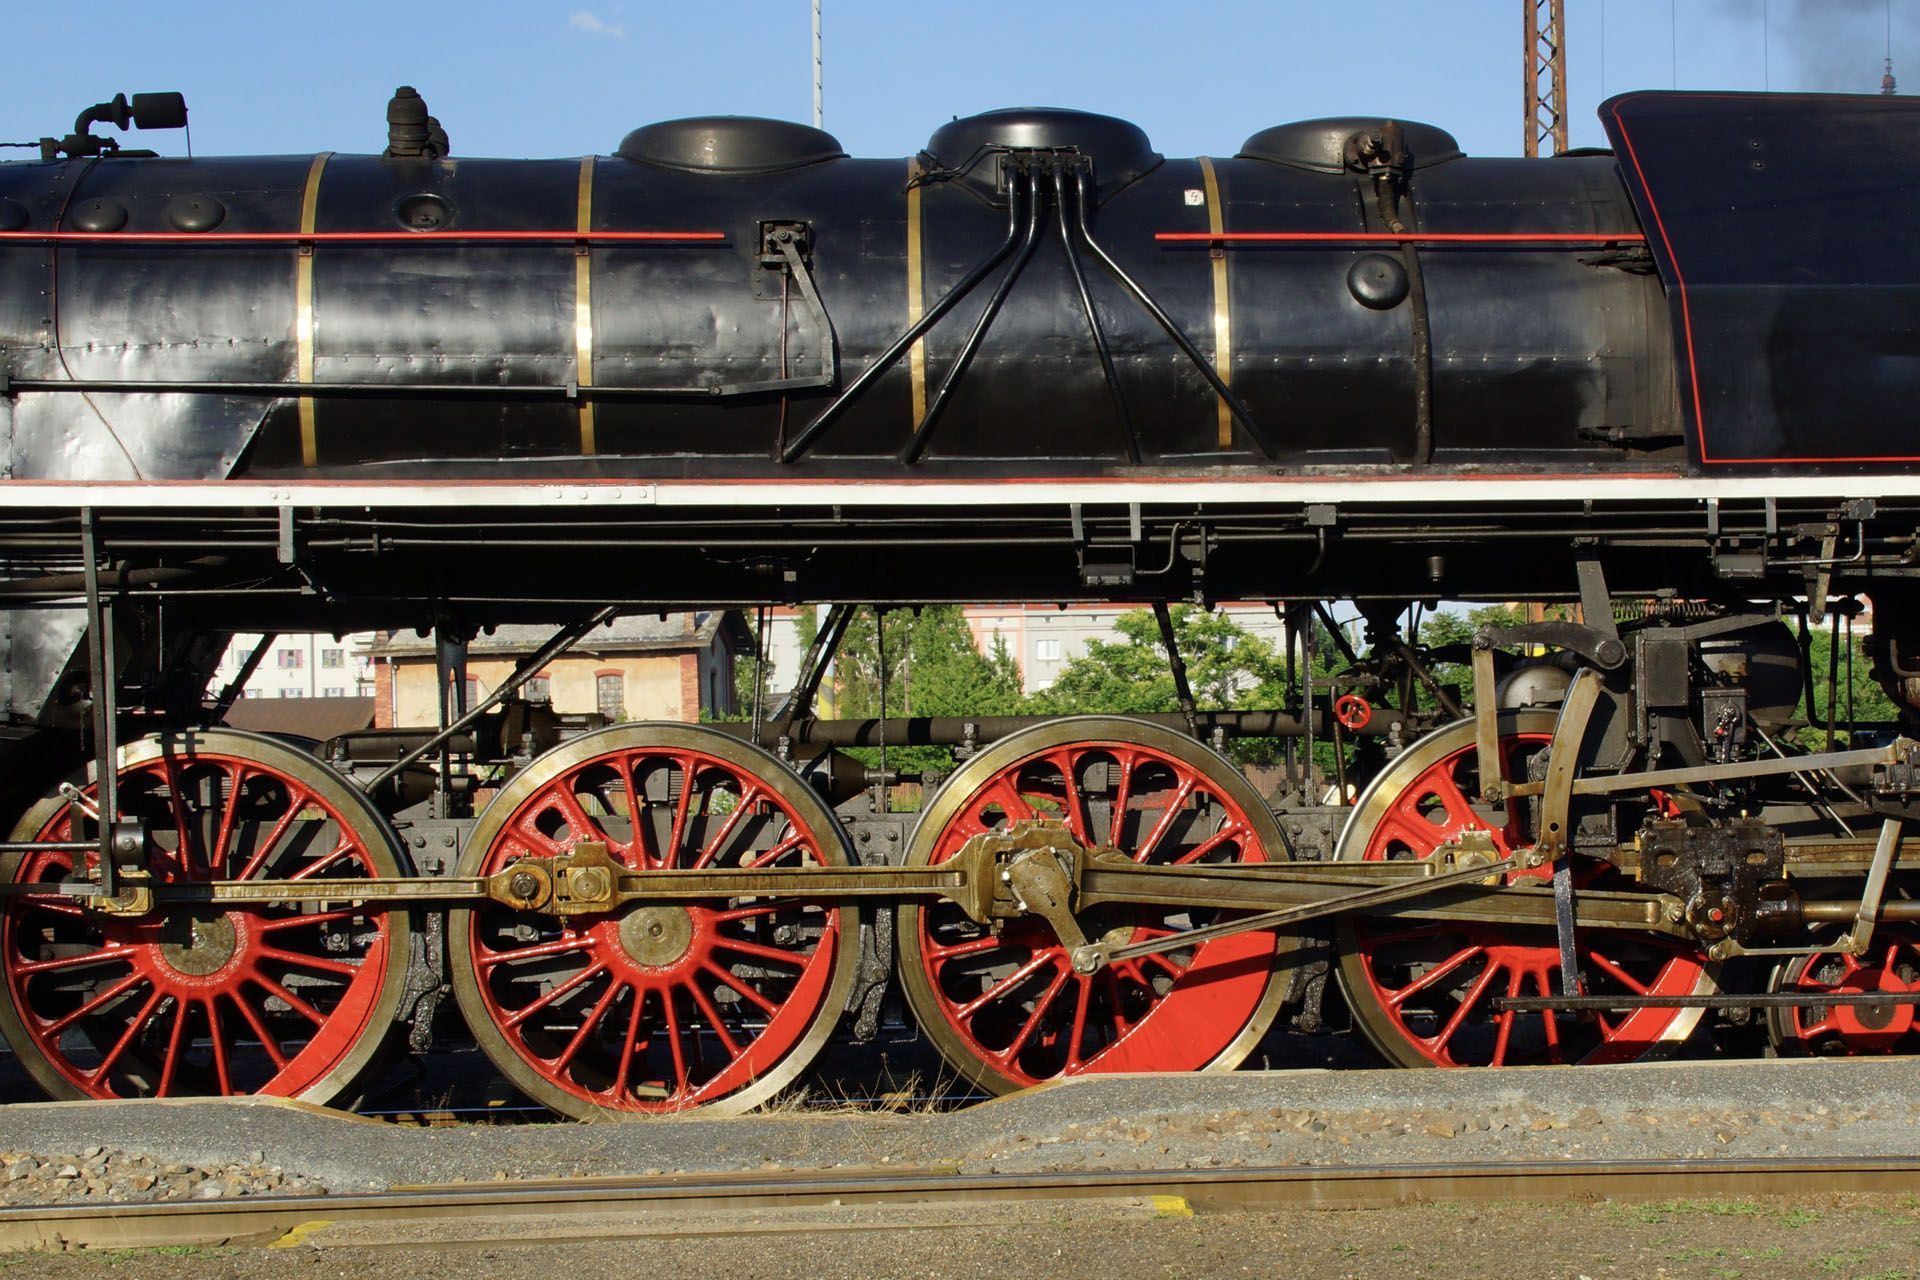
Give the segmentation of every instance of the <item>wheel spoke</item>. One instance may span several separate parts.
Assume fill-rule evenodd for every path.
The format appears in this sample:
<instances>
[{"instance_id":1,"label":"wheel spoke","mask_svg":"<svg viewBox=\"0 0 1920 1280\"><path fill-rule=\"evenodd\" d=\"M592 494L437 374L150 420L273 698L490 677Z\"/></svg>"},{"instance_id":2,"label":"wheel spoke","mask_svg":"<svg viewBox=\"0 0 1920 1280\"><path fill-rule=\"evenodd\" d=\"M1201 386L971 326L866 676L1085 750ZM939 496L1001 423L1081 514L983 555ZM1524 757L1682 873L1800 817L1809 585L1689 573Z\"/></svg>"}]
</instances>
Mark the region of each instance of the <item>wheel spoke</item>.
<instances>
[{"instance_id":1,"label":"wheel spoke","mask_svg":"<svg viewBox=\"0 0 1920 1280\"><path fill-rule=\"evenodd\" d=\"M626 795L630 837L627 850L631 865L644 869L659 865L649 860L642 831L644 808L634 776L635 757L631 753L615 756L614 763Z\"/></svg>"},{"instance_id":2,"label":"wheel spoke","mask_svg":"<svg viewBox=\"0 0 1920 1280\"><path fill-rule=\"evenodd\" d=\"M1586 957L1589 963L1604 971L1636 996L1647 996L1652 994L1652 987L1636 979L1621 966L1596 949L1588 947Z\"/></svg>"},{"instance_id":3,"label":"wheel spoke","mask_svg":"<svg viewBox=\"0 0 1920 1280\"><path fill-rule=\"evenodd\" d=\"M1443 1050L1464 1023L1503 966L1491 962L1465 994L1452 1016L1433 1041L1436 1047Z\"/></svg>"},{"instance_id":4,"label":"wheel spoke","mask_svg":"<svg viewBox=\"0 0 1920 1280\"><path fill-rule=\"evenodd\" d=\"M228 1059L228 1048L217 1009L217 996L203 1000L209 1031L209 1039L216 1070L217 1084L220 1096L230 1096L235 1092L231 1078Z\"/></svg>"},{"instance_id":5,"label":"wheel spoke","mask_svg":"<svg viewBox=\"0 0 1920 1280\"><path fill-rule=\"evenodd\" d=\"M14 973L22 976L109 964L133 964L132 956L127 949L109 944L108 948L100 951L59 957L46 960L15 963L10 967Z\"/></svg>"},{"instance_id":6,"label":"wheel spoke","mask_svg":"<svg viewBox=\"0 0 1920 1280\"><path fill-rule=\"evenodd\" d=\"M359 972L359 966L342 961L269 947L262 947L258 954L261 958L275 960L292 967L344 976L351 978Z\"/></svg>"},{"instance_id":7,"label":"wheel spoke","mask_svg":"<svg viewBox=\"0 0 1920 1280\"><path fill-rule=\"evenodd\" d=\"M175 999L174 1004L174 1019L162 1072L155 1091L157 1097L171 1096L175 1076L184 1050L184 1036L188 1007L186 1001Z\"/></svg>"},{"instance_id":8,"label":"wheel spoke","mask_svg":"<svg viewBox=\"0 0 1920 1280\"><path fill-rule=\"evenodd\" d=\"M1230 822L1186 852L1170 860L1170 865L1188 865L1198 861L1215 850L1228 841L1244 835L1250 834L1244 826L1236 822Z\"/></svg>"},{"instance_id":9,"label":"wheel spoke","mask_svg":"<svg viewBox=\"0 0 1920 1280\"><path fill-rule=\"evenodd\" d=\"M1145 862L1157 847L1181 812L1194 789L1196 780L1189 776L1181 778L1173 794L1167 799L1166 806L1150 833L1133 853L1135 862Z\"/></svg>"},{"instance_id":10,"label":"wheel spoke","mask_svg":"<svg viewBox=\"0 0 1920 1280\"><path fill-rule=\"evenodd\" d=\"M766 917L790 908L792 904L790 900L784 899L772 902L760 902L748 907L735 908L714 912L712 918L717 922L733 922Z\"/></svg>"},{"instance_id":11,"label":"wheel spoke","mask_svg":"<svg viewBox=\"0 0 1920 1280\"><path fill-rule=\"evenodd\" d=\"M1072 974L1070 968L1062 968L1035 1003L1020 1032L1012 1043L999 1057L1001 1061L1010 1063L1020 1054L1045 1016L1067 980Z\"/></svg>"},{"instance_id":12,"label":"wheel spoke","mask_svg":"<svg viewBox=\"0 0 1920 1280\"><path fill-rule=\"evenodd\" d=\"M554 1062L555 1071L564 1071L587 1041L621 991L627 988L623 981L617 979L610 982L606 990L585 1017L565 1048Z\"/></svg>"},{"instance_id":13,"label":"wheel spoke","mask_svg":"<svg viewBox=\"0 0 1920 1280\"><path fill-rule=\"evenodd\" d=\"M337 865L351 855L357 854L359 850L349 833L343 836L338 845L327 854L290 875L287 879L297 881L315 877Z\"/></svg>"},{"instance_id":14,"label":"wheel spoke","mask_svg":"<svg viewBox=\"0 0 1920 1280\"><path fill-rule=\"evenodd\" d=\"M685 985L699 1011L712 1029L729 1056L729 1061L739 1059L745 1050L727 1029L719 1012L706 993L696 982L688 980Z\"/></svg>"},{"instance_id":15,"label":"wheel spoke","mask_svg":"<svg viewBox=\"0 0 1920 1280\"><path fill-rule=\"evenodd\" d=\"M1497 1066L1505 1065L1506 1055L1516 1014L1509 1009L1496 1014L1497 1032L1490 1065ZM1515 972L1510 975L1508 986L1508 995L1517 994L1519 973Z\"/></svg>"},{"instance_id":16,"label":"wheel spoke","mask_svg":"<svg viewBox=\"0 0 1920 1280\"><path fill-rule=\"evenodd\" d=\"M633 989L632 1007L620 1055L619 1066L609 1093L613 1099L623 1098L626 1094L633 1064L637 1054L637 1044L642 1023L647 992L645 988L635 985Z\"/></svg>"},{"instance_id":17,"label":"wheel spoke","mask_svg":"<svg viewBox=\"0 0 1920 1280\"><path fill-rule=\"evenodd\" d=\"M1554 1011L1549 1008L1540 1011L1543 1022L1543 1034L1548 1050L1549 1059L1552 1063L1559 1064L1564 1062L1557 1018ZM1542 997L1551 998L1552 994L1550 978L1547 971L1543 969L1535 974L1536 983Z\"/></svg>"},{"instance_id":18,"label":"wheel spoke","mask_svg":"<svg viewBox=\"0 0 1920 1280\"><path fill-rule=\"evenodd\" d=\"M728 814L715 834L709 838L692 865L693 870L705 869L724 853L728 842L739 825L758 801L762 793L758 784L749 784L741 793L732 812Z\"/></svg>"},{"instance_id":19,"label":"wheel spoke","mask_svg":"<svg viewBox=\"0 0 1920 1280\"><path fill-rule=\"evenodd\" d=\"M999 804L1008 823L1035 818L1040 815L1005 774L998 776L980 798L983 806L995 803Z\"/></svg>"},{"instance_id":20,"label":"wheel spoke","mask_svg":"<svg viewBox=\"0 0 1920 1280\"><path fill-rule=\"evenodd\" d=\"M705 961L702 966L705 971L729 988L744 996L770 1018L778 1013L779 1006L769 1000L749 984L722 967L710 961Z\"/></svg>"},{"instance_id":21,"label":"wheel spoke","mask_svg":"<svg viewBox=\"0 0 1920 1280\"><path fill-rule=\"evenodd\" d=\"M171 754L163 753L160 759L163 781L167 794L167 804L172 817L178 841L177 856L183 878L191 880L196 878L193 862L193 837L189 831L189 823L181 791L178 764ZM207 878L212 878L212 867L207 867Z\"/></svg>"},{"instance_id":22,"label":"wheel spoke","mask_svg":"<svg viewBox=\"0 0 1920 1280\"><path fill-rule=\"evenodd\" d=\"M1186 968L1175 961L1166 953L1160 952L1149 953L1142 958L1146 961L1158 965L1171 976L1177 979L1184 975Z\"/></svg>"},{"instance_id":23,"label":"wheel spoke","mask_svg":"<svg viewBox=\"0 0 1920 1280\"><path fill-rule=\"evenodd\" d=\"M70 917L86 917L87 913L83 908L63 900L65 895L55 893L23 895L18 900L35 911Z\"/></svg>"},{"instance_id":24,"label":"wheel spoke","mask_svg":"<svg viewBox=\"0 0 1920 1280\"><path fill-rule=\"evenodd\" d=\"M669 762L681 769L681 789L671 824L663 867L678 867L689 812L697 778L693 760L675 757Z\"/></svg>"},{"instance_id":25,"label":"wheel spoke","mask_svg":"<svg viewBox=\"0 0 1920 1280\"><path fill-rule=\"evenodd\" d=\"M923 949L930 959L944 960L991 951L1001 948L1004 944L1001 938L990 935L950 944L928 944Z\"/></svg>"},{"instance_id":26,"label":"wheel spoke","mask_svg":"<svg viewBox=\"0 0 1920 1280\"><path fill-rule=\"evenodd\" d=\"M663 1009L671 1060L675 1077L675 1088L670 1092L672 1096L684 1096L689 1090L689 1075L682 1036L682 1030L675 1005L673 987L667 986L659 989L659 996Z\"/></svg>"},{"instance_id":27,"label":"wheel spoke","mask_svg":"<svg viewBox=\"0 0 1920 1280\"><path fill-rule=\"evenodd\" d=\"M326 1018L309 1003L275 980L265 975L256 972L250 976L253 981L271 995L281 1000L296 1012L318 1026L324 1025Z\"/></svg>"},{"instance_id":28,"label":"wheel spoke","mask_svg":"<svg viewBox=\"0 0 1920 1280\"><path fill-rule=\"evenodd\" d=\"M274 1064L276 1071L285 1069L289 1061L275 1038L268 1029L263 1019L244 998L244 988L232 992L232 999L253 1032L257 1040Z\"/></svg>"},{"instance_id":29,"label":"wheel spoke","mask_svg":"<svg viewBox=\"0 0 1920 1280\"><path fill-rule=\"evenodd\" d=\"M796 829L765 852L750 860L747 865L754 869L761 869L803 845L806 839L806 833Z\"/></svg>"},{"instance_id":30,"label":"wheel spoke","mask_svg":"<svg viewBox=\"0 0 1920 1280\"><path fill-rule=\"evenodd\" d=\"M262 840L255 851L234 878L241 881L253 879L263 868L267 860L278 846L294 822L307 806L310 796L306 790L289 786L287 790L287 808Z\"/></svg>"},{"instance_id":31,"label":"wheel spoke","mask_svg":"<svg viewBox=\"0 0 1920 1280\"><path fill-rule=\"evenodd\" d=\"M136 971L129 974L116 983L60 1017L42 1025L43 1034L57 1035L80 1020L90 1016L132 990L148 982L147 974Z\"/></svg>"},{"instance_id":32,"label":"wheel spoke","mask_svg":"<svg viewBox=\"0 0 1920 1280\"><path fill-rule=\"evenodd\" d=\"M234 821L238 809L246 767L245 763L235 761L224 771L227 782L227 799L222 809L215 842L207 860L217 879L227 872L230 853L230 844Z\"/></svg>"},{"instance_id":33,"label":"wheel spoke","mask_svg":"<svg viewBox=\"0 0 1920 1280\"><path fill-rule=\"evenodd\" d=\"M810 958L809 953L797 953L766 945L744 941L721 935L715 938L712 945L715 950L725 950L757 958L769 962L804 970Z\"/></svg>"},{"instance_id":34,"label":"wheel spoke","mask_svg":"<svg viewBox=\"0 0 1920 1280\"><path fill-rule=\"evenodd\" d=\"M535 1014L559 1001L596 975L607 970L606 961L596 959L592 964L576 972L502 1020L502 1026L508 1028L518 1027Z\"/></svg>"},{"instance_id":35,"label":"wheel spoke","mask_svg":"<svg viewBox=\"0 0 1920 1280\"><path fill-rule=\"evenodd\" d=\"M1063 821L1076 841L1091 843L1089 836L1091 817L1083 808L1084 802L1074 778L1074 759L1071 750L1063 749L1047 757L1048 762L1058 769L1062 777L1063 791Z\"/></svg>"},{"instance_id":36,"label":"wheel spoke","mask_svg":"<svg viewBox=\"0 0 1920 1280\"><path fill-rule=\"evenodd\" d=\"M995 982L988 990L957 1008L956 1015L962 1021L971 1019L973 1015L990 1003L997 1001L1041 968L1056 965L1058 957L1052 950L1037 952L1011 973Z\"/></svg>"},{"instance_id":37,"label":"wheel spoke","mask_svg":"<svg viewBox=\"0 0 1920 1280\"><path fill-rule=\"evenodd\" d=\"M1067 1062L1070 1069L1081 1064L1081 1048L1086 1028L1092 985L1090 976L1076 973L1075 977L1078 985L1074 1011L1068 1034L1068 1051Z\"/></svg>"},{"instance_id":38,"label":"wheel spoke","mask_svg":"<svg viewBox=\"0 0 1920 1280\"><path fill-rule=\"evenodd\" d=\"M1397 1008L1412 996L1429 988L1469 961L1486 953L1483 947L1475 945L1461 950L1424 972L1421 976L1405 986L1388 993L1387 1000L1390 1006Z\"/></svg>"},{"instance_id":39,"label":"wheel spoke","mask_svg":"<svg viewBox=\"0 0 1920 1280\"><path fill-rule=\"evenodd\" d=\"M594 939L583 935L501 951L489 951L478 954L474 959L478 967L486 969L505 963L512 963L582 950L595 945Z\"/></svg>"},{"instance_id":40,"label":"wheel spoke","mask_svg":"<svg viewBox=\"0 0 1920 1280\"><path fill-rule=\"evenodd\" d=\"M1122 841L1125 819L1129 803L1134 767L1131 755L1127 753L1117 753L1115 759L1119 775L1115 788L1109 845L1115 848L1124 848Z\"/></svg>"},{"instance_id":41,"label":"wheel spoke","mask_svg":"<svg viewBox=\"0 0 1920 1280\"><path fill-rule=\"evenodd\" d=\"M164 997L157 988L141 1006L119 1037L103 1057L99 1065L88 1074L89 1082L97 1085L104 1081L113 1065L122 1056Z\"/></svg>"}]
</instances>

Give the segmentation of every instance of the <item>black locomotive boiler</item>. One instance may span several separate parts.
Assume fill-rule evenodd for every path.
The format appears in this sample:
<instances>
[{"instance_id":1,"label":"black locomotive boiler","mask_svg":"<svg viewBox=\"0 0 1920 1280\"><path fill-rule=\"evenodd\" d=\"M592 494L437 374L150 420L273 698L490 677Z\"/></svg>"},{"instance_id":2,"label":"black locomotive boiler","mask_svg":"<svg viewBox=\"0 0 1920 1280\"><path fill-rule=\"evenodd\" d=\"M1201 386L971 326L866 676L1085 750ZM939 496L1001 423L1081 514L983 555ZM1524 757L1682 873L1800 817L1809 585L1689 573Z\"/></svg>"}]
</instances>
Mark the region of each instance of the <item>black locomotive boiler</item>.
<instances>
[{"instance_id":1,"label":"black locomotive boiler","mask_svg":"<svg viewBox=\"0 0 1920 1280\"><path fill-rule=\"evenodd\" d=\"M31 162L0 164L0 643L6 647L0 1033L51 1094L110 1097L252 1092L348 1100L403 1033L419 1048L457 1012L502 1073L535 1100L578 1117L755 1105L795 1082L833 1036L871 1039L888 1008L908 1015L965 1078L996 1092L1076 1072L1232 1068L1281 1023L1320 1029L1342 1008L1385 1061L1412 1066L1633 1060L1710 1033L1810 1054L1907 1050L1920 972L1907 822L1920 784L1903 724L1852 724L1810 646L1870 611L1872 667L1904 722L1920 714L1920 445L1914 105L1896 97L1639 93L1603 105L1612 149L1530 161L1466 157L1443 130L1400 120L1328 119L1263 129L1227 158L1166 159L1123 120L1044 108L952 120L912 159L855 160L819 129L724 116L639 127L610 155L552 160L458 159L417 93L398 91L382 155L171 159L93 131L182 124L177 94L100 103ZM856 609L977 601L1149 603L1160 616L1181 710L1163 717L815 718L815 694ZM525 687L548 661L624 612L830 604L789 698L729 725L561 718ZM433 630L446 702L439 723L297 744L222 727L236 689L207 691L231 635L376 628ZM1271 600L1302 647L1340 645L1338 673L1299 662L1282 706L1202 711L1189 692L1168 605ZM1411 605L1440 600L1557 602L1556 614L1434 650L1404 625ZM506 623L550 625L553 637L476 706L463 702L465 646ZM1288 742L1285 779L1262 795L1224 754L1242 735ZM843 753L884 744L953 746L955 766L914 777ZM1336 601L1365 617L1364 644L1319 626Z\"/></svg>"}]
</instances>

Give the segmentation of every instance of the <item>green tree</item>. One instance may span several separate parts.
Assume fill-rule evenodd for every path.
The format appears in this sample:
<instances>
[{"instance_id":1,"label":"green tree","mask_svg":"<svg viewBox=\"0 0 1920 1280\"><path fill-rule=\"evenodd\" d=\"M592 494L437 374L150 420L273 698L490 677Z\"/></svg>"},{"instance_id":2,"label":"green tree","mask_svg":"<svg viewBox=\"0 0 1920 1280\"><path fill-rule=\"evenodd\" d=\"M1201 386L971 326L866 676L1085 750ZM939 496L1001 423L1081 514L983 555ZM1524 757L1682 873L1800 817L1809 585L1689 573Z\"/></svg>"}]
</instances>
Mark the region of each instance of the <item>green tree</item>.
<instances>
[{"instance_id":1,"label":"green tree","mask_svg":"<svg viewBox=\"0 0 1920 1280\"><path fill-rule=\"evenodd\" d=\"M1030 699L1027 709L1040 714L1143 714L1176 712L1179 708L1170 660L1151 610L1136 610L1122 615L1115 623L1119 641L1092 641L1084 654L1066 663L1053 684ZM1264 638L1251 633L1227 616L1184 605L1171 608L1175 643L1186 664L1196 707L1205 710L1245 707L1279 708L1288 704L1285 653ZM1315 689L1323 696L1343 661L1328 631L1315 622ZM1234 758L1244 763L1272 763L1284 756L1284 744L1278 739L1237 739L1230 745ZM1331 745L1317 745L1316 752L1331 769Z\"/></svg>"},{"instance_id":2,"label":"green tree","mask_svg":"<svg viewBox=\"0 0 1920 1280\"><path fill-rule=\"evenodd\" d=\"M1030 699L1031 710L1047 714L1105 713L1132 714L1178 711L1178 699L1170 661L1153 611L1142 609L1122 614L1114 625L1121 638L1117 641L1090 640L1085 653L1065 663L1054 683ZM1196 706L1217 710L1240 703L1283 679L1284 660L1269 642L1246 631L1227 616L1181 604L1170 611L1176 645L1185 663Z\"/></svg>"},{"instance_id":3,"label":"green tree","mask_svg":"<svg viewBox=\"0 0 1920 1280\"><path fill-rule=\"evenodd\" d=\"M1849 718L1864 725L1897 721L1899 710L1872 674L1862 637L1854 636L1850 648L1845 636L1840 637L1836 663L1832 669L1833 687L1829 692L1830 661L1836 653L1832 633L1825 629L1813 629L1808 645L1814 702L1810 709L1802 696L1800 710L1808 725L1790 735L1801 745L1811 751L1826 751L1830 702L1835 729L1835 749L1845 749L1849 740Z\"/></svg>"},{"instance_id":4,"label":"green tree","mask_svg":"<svg viewBox=\"0 0 1920 1280\"><path fill-rule=\"evenodd\" d=\"M850 622L834 663L835 714L842 718L868 718L882 715L923 717L1008 715L1021 709L1020 673L1003 640L998 640L991 654L981 654L959 606L941 605L888 611L877 625L875 611L862 608ZM949 769L954 759L947 747L888 747L887 766L907 772ZM871 767L878 766L878 748L862 748L847 753ZM884 713L882 703L882 639L884 643Z\"/></svg>"}]
</instances>

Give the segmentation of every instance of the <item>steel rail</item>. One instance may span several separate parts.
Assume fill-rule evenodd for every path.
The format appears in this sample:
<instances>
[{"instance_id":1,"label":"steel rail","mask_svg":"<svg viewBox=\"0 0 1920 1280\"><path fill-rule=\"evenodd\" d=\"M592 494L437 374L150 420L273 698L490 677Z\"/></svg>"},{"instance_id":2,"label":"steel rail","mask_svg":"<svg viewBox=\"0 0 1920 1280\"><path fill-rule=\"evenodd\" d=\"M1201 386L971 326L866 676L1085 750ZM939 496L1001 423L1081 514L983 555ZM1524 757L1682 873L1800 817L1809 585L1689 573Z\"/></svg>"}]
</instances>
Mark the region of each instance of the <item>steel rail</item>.
<instances>
[{"instance_id":1,"label":"steel rail","mask_svg":"<svg viewBox=\"0 0 1920 1280\"><path fill-rule=\"evenodd\" d=\"M952 1204L979 1207L1032 1201L1172 1197L1201 1214L1292 1208L1367 1208L1432 1201L1493 1203L1605 1199L1628 1202L1719 1196L1742 1197L1846 1193L1909 1194L1920 1190L1920 1158L1852 1157L1832 1160L1766 1159L1577 1160L1410 1165L1349 1165L974 1174L932 1168L837 1175L811 1171L632 1178L584 1178L410 1186L372 1193L135 1204L121 1203L0 1208L0 1251L58 1250L242 1244L327 1246L326 1230L414 1223L406 1244L442 1245L480 1239L513 1240L497 1230L507 1220L550 1226L567 1218L592 1219L594 1239L677 1234L691 1211L822 1210L819 1219L795 1218L786 1230L834 1230L850 1206ZM605 1220L614 1213L631 1220L615 1227ZM341 1245L363 1243L344 1235Z\"/></svg>"}]
</instances>

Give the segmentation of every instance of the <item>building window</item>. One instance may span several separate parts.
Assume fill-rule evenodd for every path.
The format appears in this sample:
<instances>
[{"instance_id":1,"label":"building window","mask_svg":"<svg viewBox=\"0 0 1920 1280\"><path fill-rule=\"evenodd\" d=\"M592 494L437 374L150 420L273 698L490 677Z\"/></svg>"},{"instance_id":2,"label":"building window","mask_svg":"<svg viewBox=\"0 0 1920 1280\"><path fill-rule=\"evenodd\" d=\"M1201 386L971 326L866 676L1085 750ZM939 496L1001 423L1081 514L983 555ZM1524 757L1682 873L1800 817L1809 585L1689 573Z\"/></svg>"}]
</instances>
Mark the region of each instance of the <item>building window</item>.
<instances>
[{"instance_id":1,"label":"building window","mask_svg":"<svg viewBox=\"0 0 1920 1280\"><path fill-rule=\"evenodd\" d=\"M1036 641L1036 659L1040 661L1059 661L1061 657L1061 641L1056 638L1041 638Z\"/></svg>"},{"instance_id":2,"label":"building window","mask_svg":"<svg viewBox=\"0 0 1920 1280\"><path fill-rule=\"evenodd\" d=\"M342 668L345 664L344 649L330 648L321 650L320 663L321 668Z\"/></svg>"},{"instance_id":3,"label":"building window","mask_svg":"<svg viewBox=\"0 0 1920 1280\"><path fill-rule=\"evenodd\" d=\"M243 698L258 698L264 696L264 690L256 687L248 687L242 690Z\"/></svg>"},{"instance_id":4,"label":"building window","mask_svg":"<svg viewBox=\"0 0 1920 1280\"><path fill-rule=\"evenodd\" d=\"M530 678L523 687L523 695L526 700L536 702L551 702L551 681L549 676L541 675Z\"/></svg>"},{"instance_id":5,"label":"building window","mask_svg":"<svg viewBox=\"0 0 1920 1280\"><path fill-rule=\"evenodd\" d=\"M624 694L624 677L620 674L600 674L596 679L597 710L611 722L625 721Z\"/></svg>"},{"instance_id":6,"label":"building window","mask_svg":"<svg viewBox=\"0 0 1920 1280\"><path fill-rule=\"evenodd\" d=\"M342 687L330 687L322 688L321 696L330 697L342 697L346 696L346 690Z\"/></svg>"},{"instance_id":7,"label":"building window","mask_svg":"<svg viewBox=\"0 0 1920 1280\"><path fill-rule=\"evenodd\" d=\"M278 695L280 698L294 699L305 697L304 691L296 688L280 689Z\"/></svg>"},{"instance_id":8,"label":"building window","mask_svg":"<svg viewBox=\"0 0 1920 1280\"><path fill-rule=\"evenodd\" d=\"M298 669L303 668L305 655L302 650L294 648L281 648L276 651L276 664L281 669Z\"/></svg>"}]
</instances>

